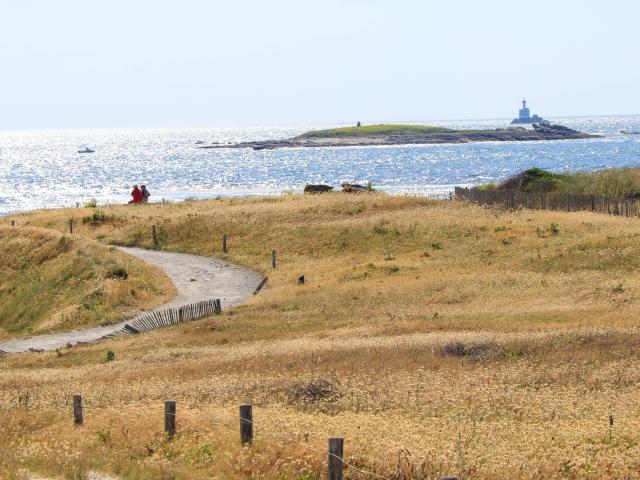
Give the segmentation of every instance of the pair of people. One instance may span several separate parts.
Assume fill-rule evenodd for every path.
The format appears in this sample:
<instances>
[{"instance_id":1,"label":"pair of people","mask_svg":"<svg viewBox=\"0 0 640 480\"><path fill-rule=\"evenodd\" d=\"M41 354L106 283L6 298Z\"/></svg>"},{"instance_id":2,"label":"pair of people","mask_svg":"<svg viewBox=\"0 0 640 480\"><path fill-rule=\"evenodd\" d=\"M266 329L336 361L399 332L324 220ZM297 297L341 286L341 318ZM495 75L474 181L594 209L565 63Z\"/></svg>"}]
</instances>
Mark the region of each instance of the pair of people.
<instances>
[{"instance_id":1,"label":"pair of people","mask_svg":"<svg viewBox=\"0 0 640 480\"><path fill-rule=\"evenodd\" d=\"M131 193L132 198L131 204L137 204L148 203L149 198L150 194L145 185L137 186L139 185L134 185L133 190Z\"/></svg>"}]
</instances>

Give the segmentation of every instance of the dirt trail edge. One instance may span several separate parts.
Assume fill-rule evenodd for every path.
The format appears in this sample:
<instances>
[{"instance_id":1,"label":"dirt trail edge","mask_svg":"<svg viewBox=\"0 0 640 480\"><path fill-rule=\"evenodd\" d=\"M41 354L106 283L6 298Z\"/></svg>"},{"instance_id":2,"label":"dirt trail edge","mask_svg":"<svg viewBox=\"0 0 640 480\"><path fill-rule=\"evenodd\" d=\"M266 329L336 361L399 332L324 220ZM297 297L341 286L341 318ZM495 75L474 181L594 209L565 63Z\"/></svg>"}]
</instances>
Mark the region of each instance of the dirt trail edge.
<instances>
[{"instance_id":1,"label":"dirt trail edge","mask_svg":"<svg viewBox=\"0 0 640 480\"><path fill-rule=\"evenodd\" d=\"M125 247L119 247L122 251L160 268L166 273L176 286L178 293L174 300L161 306L157 310L181 306L207 300L220 299L223 309L239 304L252 295L262 278L256 272L218 259L187 254L147 250ZM0 341L0 352L13 353L35 350L50 350L80 343L95 341L124 327L125 323L134 321L137 317L116 324L58 333L47 334L3 341ZM139 316L150 313L146 311Z\"/></svg>"}]
</instances>

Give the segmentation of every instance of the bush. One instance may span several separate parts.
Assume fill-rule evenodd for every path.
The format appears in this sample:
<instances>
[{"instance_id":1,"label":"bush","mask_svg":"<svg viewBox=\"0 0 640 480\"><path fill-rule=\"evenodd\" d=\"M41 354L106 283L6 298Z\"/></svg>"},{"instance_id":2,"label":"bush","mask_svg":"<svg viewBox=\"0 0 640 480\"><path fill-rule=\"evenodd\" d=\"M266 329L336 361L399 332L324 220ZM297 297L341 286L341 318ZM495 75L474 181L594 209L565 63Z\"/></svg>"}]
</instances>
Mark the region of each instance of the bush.
<instances>
[{"instance_id":1,"label":"bush","mask_svg":"<svg viewBox=\"0 0 640 480\"><path fill-rule=\"evenodd\" d=\"M506 180L500 185L499 189L509 189L535 193L545 193L560 190L568 184L566 175L556 174L537 168L531 168L520 173Z\"/></svg>"},{"instance_id":2,"label":"bush","mask_svg":"<svg viewBox=\"0 0 640 480\"><path fill-rule=\"evenodd\" d=\"M92 198L84 204L84 207L87 208L96 208L97 206L97 200L94 198Z\"/></svg>"},{"instance_id":3,"label":"bush","mask_svg":"<svg viewBox=\"0 0 640 480\"><path fill-rule=\"evenodd\" d=\"M102 224L107 222L113 220L112 216L105 215L99 208L95 208L93 212L89 215L82 218L82 224L89 224L94 226Z\"/></svg>"},{"instance_id":4,"label":"bush","mask_svg":"<svg viewBox=\"0 0 640 480\"><path fill-rule=\"evenodd\" d=\"M126 280L128 279L128 273L126 269L126 268L120 266L116 266L112 268L111 268L107 274L107 278L113 278L117 279Z\"/></svg>"},{"instance_id":5,"label":"bush","mask_svg":"<svg viewBox=\"0 0 640 480\"><path fill-rule=\"evenodd\" d=\"M498 355L499 349L495 343L488 342L469 344L459 341L452 341L441 347L439 353L443 356L466 358L476 361L486 361L493 360Z\"/></svg>"},{"instance_id":6,"label":"bush","mask_svg":"<svg viewBox=\"0 0 640 480\"><path fill-rule=\"evenodd\" d=\"M332 402L337 400L343 396L339 389L340 383L336 380L332 381L319 378L307 383L298 383L293 385L289 390L289 401L293 403L296 402L314 402L325 401Z\"/></svg>"}]
</instances>

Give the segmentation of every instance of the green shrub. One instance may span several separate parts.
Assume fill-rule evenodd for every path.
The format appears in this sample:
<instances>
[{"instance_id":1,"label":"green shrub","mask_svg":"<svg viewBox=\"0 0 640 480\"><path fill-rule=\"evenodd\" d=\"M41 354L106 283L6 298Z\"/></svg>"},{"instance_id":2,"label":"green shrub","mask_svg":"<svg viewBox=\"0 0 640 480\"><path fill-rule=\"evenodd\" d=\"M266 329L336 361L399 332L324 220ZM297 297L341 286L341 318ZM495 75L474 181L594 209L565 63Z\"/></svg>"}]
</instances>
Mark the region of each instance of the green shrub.
<instances>
[{"instance_id":1,"label":"green shrub","mask_svg":"<svg viewBox=\"0 0 640 480\"><path fill-rule=\"evenodd\" d=\"M111 433L109 428L105 428L100 430L96 432L100 441L105 444L109 442Z\"/></svg>"},{"instance_id":2,"label":"green shrub","mask_svg":"<svg viewBox=\"0 0 640 480\"><path fill-rule=\"evenodd\" d=\"M373 230L376 234L380 235L384 235L387 233L387 229L385 228L384 223L381 222L375 225L374 224Z\"/></svg>"},{"instance_id":3,"label":"green shrub","mask_svg":"<svg viewBox=\"0 0 640 480\"><path fill-rule=\"evenodd\" d=\"M89 215L82 218L82 224L89 224L94 226L106 223L114 219L114 217L104 214L99 208L95 208L93 212Z\"/></svg>"},{"instance_id":4,"label":"green shrub","mask_svg":"<svg viewBox=\"0 0 640 480\"><path fill-rule=\"evenodd\" d=\"M551 192L560 190L564 190L568 182L567 176L550 172L537 168L531 168L520 173L504 181L499 187L501 189L510 189L534 193L540 193Z\"/></svg>"}]
</instances>

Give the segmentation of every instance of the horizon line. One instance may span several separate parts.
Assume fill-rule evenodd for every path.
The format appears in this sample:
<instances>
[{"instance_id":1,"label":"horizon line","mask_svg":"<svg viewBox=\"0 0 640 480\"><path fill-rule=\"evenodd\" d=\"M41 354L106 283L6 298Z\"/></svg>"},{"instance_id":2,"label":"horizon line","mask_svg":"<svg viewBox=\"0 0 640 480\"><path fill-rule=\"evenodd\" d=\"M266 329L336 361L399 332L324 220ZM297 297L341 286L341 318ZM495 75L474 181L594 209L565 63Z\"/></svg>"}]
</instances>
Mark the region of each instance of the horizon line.
<instances>
[{"instance_id":1,"label":"horizon line","mask_svg":"<svg viewBox=\"0 0 640 480\"><path fill-rule=\"evenodd\" d=\"M0 128L0 132L21 132L83 130L129 130L144 129L167 130L190 130L214 128L252 128L299 127L317 125L334 125L338 126L355 124L359 120L351 121L322 121L298 123L283 123L261 124L246 123L226 124L215 124L196 126L104 126L78 127L68 127ZM514 117L484 117L455 118L445 118L422 120L415 120L361 121L363 125L396 124L425 124L429 122L451 122L474 121L509 121ZM605 117L627 117L640 116L640 113L606 113L608 114L564 115L557 115L543 116L543 119L598 118Z\"/></svg>"}]
</instances>

